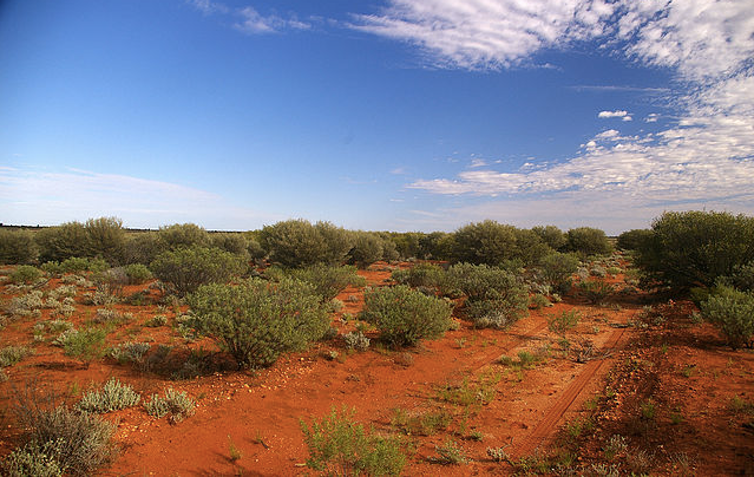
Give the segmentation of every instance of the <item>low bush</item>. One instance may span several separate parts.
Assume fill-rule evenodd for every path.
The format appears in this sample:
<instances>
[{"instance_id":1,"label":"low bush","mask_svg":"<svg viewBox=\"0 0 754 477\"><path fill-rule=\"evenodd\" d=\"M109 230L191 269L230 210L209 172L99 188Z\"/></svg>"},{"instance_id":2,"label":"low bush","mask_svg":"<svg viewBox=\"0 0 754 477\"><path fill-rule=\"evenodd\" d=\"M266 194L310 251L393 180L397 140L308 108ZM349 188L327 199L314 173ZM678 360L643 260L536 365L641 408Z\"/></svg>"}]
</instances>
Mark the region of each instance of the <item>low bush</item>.
<instances>
[{"instance_id":1,"label":"low bush","mask_svg":"<svg viewBox=\"0 0 754 477\"><path fill-rule=\"evenodd\" d=\"M194 324L197 330L219 342L221 346L231 353L241 366L252 367L268 366L276 361L280 353L301 349L308 343L322 337L330 326L327 306L316 293L312 285L294 279L286 278L277 283L269 283L259 279L254 278L243 281L239 286L215 284L202 287L186 299L195 315Z\"/></svg>"},{"instance_id":2,"label":"low bush","mask_svg":"<svg viewBox=\"0 0 754 477\"><path fill-rule=\"evenodd\" d=\"M586 280L578 283L577 287L579 294L583 297L590 303L600 305L604 303L615 291L614 286L602 280Z\"/></svg>"},{"instance_id":3,"label":"low bush","mask_svg":"<svg viewBox=\"0 0 754 477\"><path fill-rule=\"evenodd\" d=\"M446 289L448 282L447 275L444 269L437 265L429 263L419 263L408 269L398 269L393 272L391 278L401 284L407 285L416 288L422 287L436 290L438 292Z\"/></svg>"},{"instance_id":4,"label":"low bush","mask_svg":"<svg viewBox=\"0 0 754 477\"><path fill-rule=\"evenodd\" d=\"M316 293L321 296L323 301L329 301L333 299L344 289L349 285L360 286L365 285L366 280L358 275L355 267L351 266L344 266L336 267L323 264L317 264L306 268L290 270L289 275L292 277L313 285Z\"/></svg>"},{"instance_id":5,"label":"low bush","mask_svg":"<svg viewBox=\"0 0 754 477\"><path fill-rule=\"evenodd\" d=\"M151 348L151 344L144 342L126 342L112 348L107 352L109 356L122 364L134 362L135 363L141 363Z\"/></svg>"},{"instance_id":6,"label":"low bush","mask_svg":"<svg viewBox=\"0 0 754 477\"><path fill-rule=\"evenodd\" d=\"M214 248L192 247L190 248L180 248L174 251L165 252L158 256L150 265L151 271L158 279L172 287L178 294L182 296L197 290L200 286L213 283L227 283L233 275L245 272L246 264L239 257L219 249Z\"/></svg>"},{"instance_id":7,"label":"low bush","mask_svg":"<svg viewBox=\"0 0 754 477\"><path fill-rule=\"evenodd\" d=\"M171 423L179 422L193 413L197 403L185 393L176 391L172 388L168 388L165 392L165 396L161 397L156 394L152 395L150 401L144 403L144 407L149 415L154 417L161 418L167 415Z\"/></svg>"},{"instance_id":8,"label":"low bush","mask_svg":"<svg viewBox=\"0 0 754 477\"><path fill-rule=\"evenodd\" d=\"M702 316L707 320L716 325L726 337L730 346L735 349L745 346L752 347L752 339L754 335L754 293L737 290L731 287L722 285L714 288L708 298L701 303Z\"/></svg>"},{"instance_id":9,"label":"low bush","mask_svg":"<svg viewBox=\"0 0 754 477\"><path fill-rule=\"evenodd\" d=\"M369 348L370 344L370 339L366 337L362 331L356 330L357 331L352 331L344 335L344 340L345 344L348 349L353 349L359 351L364 351Z\"/></svg>"},{"instance_id":10,"label":"low bush","mask_svg":"<svg viewBox=\"0 0 754 477\"><path fill-rule=\"evenodd\" d=\"M367 433L362 425L352 420L356 411L345 408L339 413L334 407L330 415L318 420L314 419L310 427L302 420L301 427L310 455L306 466L331 475L356 475L395 476L400 475L406 462L406 457L401 448L401 442L396 438Z\"/></svg>"},{"instance_id":11,"label":"low bush","mask_svg":"<svg viewBox=\"0 0 754 477\"><path fill-rule=\"evenodd\" d=\"M610 242L604 231L595 228L587 227L578 227L580 228L571 229L566 233L567 239L566 250L576 253L583 257L608 254L613 250L612 244Z\"/></svg>"},{"instance_id":12,"label":"low bush","mask_svg":"<svg viewBox=\"0 0 754 477\"><path fill-rule=\"evenodd\" d=\"M25 358L33 354L33 350L24 346L6 346L0 350L0 368L11 366L18 363Z\"/></svg>"},{"instance_id":13,"label":"low bush","mask_svg":"<svg viewBox=\"0 0 754 477\"><path fill-rule=\"evenodd\" d=\"M130 264L124 267L124 271L128 279L128 284L140 284L145 282L153 278L152 274L145 264L138 263L133 263L135 264Z\"/></svg>"},{"instance_id":14,"label":"low bush","mask_svg":"<svg viewBox=\"0 0 754 477\"><path fill-rule=\"evenodd\" d=\"M55 343L63 347L65 356L74 357L86 362L89 362L104 355L105 351L105 339L107 334L106 330L90 328L83 331L79 331L72 329L64 333L57 339Z\"/></svg>"},{"instance_id":15,"label":"low bush","mask_svg":"<svg viewBox=\"0 0 754 477\"><path fill-rule=\"evenodd\" d=\"M579 310L573 309L568 311L564 311L559 314L553 314L548 317L548 326L549 330L560 335L565 335L565 333L576 326L580 320L581 316Z\"/></svg>"},{"instance_id":16,"label":"low bush","mask_svg":"<svg viewBox=\"0 0 754 477\"><path fill-rule=\"evenodd\" d=\"M565 294L571 291L573 274L577 272L579 265L579 259L575 255L556 252L545 256L541 259L537 268L537 273L542 281L551 287L554 292L561 294Z\"/></svg>"},{"instance_id":17,"label":"low bush","mask_svg":"<svg viewBox=\"0 0 754 477\"><path fill-rule=\"evenodd\" d=\"M0 469L4 470L7 477L62 477L64 469L62 469L58 460L60 455L63 444L62 440L58 440L41 443L37 441L32 441L20 448L13 451L7 456L5 461L0 467Z\"/></svg>"},{"instance_id":18,"label":"low bush","mask_svg":"<svg viewBox=\"0 0 754 477\"><path fill-rule=\"evenodd\" d=\"M449 329L452 310L452 305L447 301L423 294L403 285L399 285L392 287L383 287L365 291L365 305L360 317L364 321L375 325L381 333L381 339L392 346L409 346L414 345L423 339L431 339L439 337Z\"/></svg>"},{"instance_id":19,"label":"low bush","mask_svg":"<svg viewBox=\"0 0 754 477\"><path fill-rule=\"evenodd\" d=\"M139 394L135 392L131 386L122 384L116 378L112 378L106 382L101 391L91 391L86 393L78 403L75 408L82 412L97 413L105 413L137 405L141 398Z\"/></svg>"},{"instance_id":20,"label":"low bush","mask_svg":"<svg viewBox=\"0 0 754 477\"><path fill-rule=\"evenodd\" d=\"M12 272L9 277L12 283L17 284L32 284L39 280L43 276L43 272L39 269L33 266L27 265L21 265Z\"/></svg>"}]
</instances>

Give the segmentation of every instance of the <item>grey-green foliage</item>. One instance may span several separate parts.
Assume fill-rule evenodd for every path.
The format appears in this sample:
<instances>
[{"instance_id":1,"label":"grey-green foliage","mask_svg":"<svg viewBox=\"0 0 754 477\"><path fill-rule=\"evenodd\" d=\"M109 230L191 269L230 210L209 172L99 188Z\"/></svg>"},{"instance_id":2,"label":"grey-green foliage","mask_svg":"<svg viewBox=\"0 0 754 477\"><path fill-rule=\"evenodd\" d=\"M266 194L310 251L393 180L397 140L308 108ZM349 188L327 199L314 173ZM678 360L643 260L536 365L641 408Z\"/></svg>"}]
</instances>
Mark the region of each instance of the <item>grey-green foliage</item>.
<instances>
[{"instance_id":1,"label":"grey-green foliage","mask_svg":"<svg viewBox=\"0 0 754 477\"><path fill-rule=\"evenodd\" d=\"M499 266L511 261L519 261L525 264L535 263L539 258L551 251L549 247L538 234L531 230L519 229L511 225L501 224L490 219L482 222L472 223L458 229L454 234L454 249L453 253L455 261L476 264L485 264L495 266Z\"/></svg>"},{"instance_id":2,"label":"grey-green foliage","mask_svg":"<svg viewBox=\"0 0 754 477\"><path fill-rule=\"evenodd\" d=\"M359 231L354 233L354 244L350 254L350 261L361 268L365 268L377 261L383 259L384 255L384 241L377 233Z\"/></svg>"},{"instance_id":3,"label":"grey-green foliage","mask_svg":"<svg viewBox=\"0 0 754 477\"><path fill-rule=\"evenodd\" d=\"M701 285L712 288L719 277L733 275L741 267L754 261L754 217L717 212L688 211L690 212L667 212L653 222L651 236L641 242L635 262L652 278L682 289Z\"/></svg>"},{"instance_id":4,"label":"grey-green foliage","mask_svg":"<svg viewBox=\"0 0 754 477\"><path fill-rule=\"evenodd\" d=\"M701 302L702 316L720 329L726 337L730 346L736 349L744 346L751 347L754 334L754 293L740 291L728 286L721 285L714 288L706 301Z\"/></svg>"},{"instance_id":5,"label":"grey-green foliage","mask_svg":"<svg viewBox=\"0 0 754 477\"><path fill-rule=\"evenodd\" d=\"M556 226L552 225L548 225L546 226L536 226L532 228L532 231L538 235L542 240L545 243L551 248L556 251L558 251L566 245L567 241L566 235Z\"/></svg>"},{"instance_id":6,"label":"grey-green foliage","mask_svg":"<svg viewBox=\"0 0 754 477\"><path fill-rule=\"evenodd\" d=\"M568 251L577 253L583 256L600 255L610 253L613 248L605 232L599 229L588 227L580 227L571 229L567 233L567 242L566 247Z\"/></svg>"},{"instance_id":7,"label":"grey-green foliage","mask_svg":"<svg viewBox=\"0 0 754 477\"><path fill-rule=\"evenodd\" d=\"M194 322L198 331L216 340L231 353L241 366L254 367L267 366L275 362L281 353L301 349L308 343L323 337L330 324L327 308L312 285L294 279L286 278L277 283L269 283L260 279L252 278L242 282L237 286L215 284L202 287L186 300L196 316Z\"/></svg>"},{"instance_id":8,"label":"grey-green foliage","mask_svg":"<svg viewBox=\"0 0 754 477\"><path fill-rule=\"evenodd\" d=\"M38 458L47 465L41 466L50 470L50 475L54 475L55 463L63 474L75 476L86 476L93 475L94 471L110 460L114 450L111 440L116 426L94 415L71 410L63 405L50 409L38 402L31 402L23 398L16 409L22 428L28 429L26 438L33 444L20 450Z\"/></svg>"},{"instance_id":9,"label":"grey-green foliage","mask_svg":"<svg viewBox=\"0 0 754 477\"><path fill-rule=\"evenodd\" d=\"M102 217L95 219L88 219L84 226L87 234L88 244L88 251L87 256L94 256L103 258L112 265L116 265L122 262L124 254L124 249L126 241L126 233L121 219L114 217Z\"/></svg>"},{"instance_id":10,"label":"grey-green foliage","mask_svg":"<svg viewBox=\"0 0 754 477\"><path fill-rule=\"evenodd\" d=\"M333 299L344 289L349 285L362 286L365 284L365 279L359 276L355 267L351 266L331 266L324 264L316 264L305 268L289 270L288 274L292 277L311 284L315 287L315 292L321 296L324 301L329 301Z\"/></svg>"},{"instance_id":11,"label":"grey-green foliage","mask_svg":"<svg viewBox=\"0 0 754 477\"><path fill-rule=\"evenodd\" d=\"M9 277L11 281L15 284L32 284L37 281L43 276L43 272L39 269L33 266L29 265L21 265L12 272Z\"/></svg>"},{"instance_id":12,"label":"grey-green foliage","mask_svg":"<svg viewBox=\"0 0 754 477\"><path fill-rule=\"evenodd\" d=\"M303 219L297 219L279 222L273 225L265 226L259 234L259 240L262 247L268 253L270 260L283 266L293 268L310 266L319 263L338 265L342 264L351 248L353 241L350 233L328 222L319 222L314 225Z\"/></svg>"},{"instance_id":13,"label":"grey-green foliage","mask_svg":"<svg viewBox=\"0 0 754 477\"><path fill-rule=\"evenodd\" d=\"M422 287L436 290L437 291L444 291L448 285L448 279L445 270L441 267L435 264L429 263L419 263L410 268L404 269L397 269L392 273L391 278L397 282L403 284L416 288Z\"/></svg>"},{"instance_id":14,"label":"grey-green foliage","mask_svg":"<svg viewBox=\"0 0 754 477\"><path fill-rule=\"evenodd\" d=\"M157 234L162 245L168 250L176 250L180 248L201 247L207 247L211 246L211 240L209 234L204 228L192 223L186 223L184 224L175 224L168 226L162 227L158 230Z\"/></svg>"},{"instance_id":15,"label":"grey-green foliage","mask_svg":"<svg viewBox=\"0 0 754 477\"><path fill-rule=\"evenodd\" d=\"M579 264L579 259L575 255L555 252L541 258L537 270L539 277L543 282L551 287L557 293L564 294L571 290L572 282L572 275L578 270Z\"/></svg>"},{"instance_id":16,"label":"grey-green foliage","mask_svg":"<svg viewBox=\"0 0 754 477\"><path fill-rule=\"evenodd\" d=\"M354 476L362 474L376 476L399 476L406 462L406 457L401 448L401 443L398 438L367 433L362 425L354 420L355 411L345 408L339 413L334 407L330 414L319 420L313 419L310 427L301 420L301 427L310 455L306 466L333 475Z\"/></svg>"},{"instance_id":17,"label":"grey-green foliage","mask_svg":"<svg viewBox=\"0 0 754 477\"><path fill-rule=\"evenodd\" d=\"M33 354L33 350L24 346L7 346L0 349L0 368L14 365L29 356Z\"/></svg>"},{"instance_id":18,"label":"grey-green foliage","mask_svg":"<svg viewBox=\"0 0 754 477\"><path fill-rule=\"evenodd\" d=\"M84 257L89 256L89 238L84 224L77 222L68 222L55 227L44 228L36 232L35 239L39 247L39 258L41 262L54 261L63 261L72 257Z\"/></svg>"},{"instance_id":19,"label":"grey-green foliage","mask_svg":"<svg viewBox=\"0 0 754 477\"><path fill-rule=\"evenodd\" d=\"M126 342L110 349L108 355L122 364L132 362L141 363L145 356L151 349L151 344L144 342Z\"/></svg>"},{"instance_id":20,"label":"grey-green foliage","mask_svg":"<svg viewBox=\"0 0 754 477\"><path fill-rule=\"evenodd\" d=\"M146 265L139 263L133 263L124 267L123 270L126 276L129 284L140 284L145 282L153 278L152 272L148 269Z\"/></svg>"},{"instance_id":21,"label":"grey-green foliage","mask_svg":"<svg viewBox=\"0 0 754 477\"><path fill-rule=\"evenodd\" d=\"M380 336L383 341L394 346L411 346L417 344L420 340L438 338L449 329L452 306L448 301L425 295L404 285L399 285L391 287L383 287L367 290L365 294L365 306L359 318L374 325L380 332Z\"/></svg>"},{"instance_id":22,"label":"grey-green foliage","mask_svg":"<svg viewBox=\"0 0 754 477\"><path fill-rule=\"evenodd\" d=\"M159 418L168 415L171 422L179 422L194 412L197 403L184 392L175 391L173 388L168 388L165 392L164 398L156 394L152 395L150 401L144 403L144 407L149 415Z\"/></svg>"},{"instance_id":23,"label":"grey-green foliage","mask_svg":"<svg viewBox=\"0 0 754 477\"><path fill-rule=\"evenodd\" d=\"M10 453L0 467L4 472L7 477L59 477L63 475L63 468L62 470L58 461L63 443L61 439L40 443L36 441L32 441Z\"/></svg>"},{"instance_id":24,"label":"grey-green foliage","mask_svg":"<svg viewBox=\"0 0 754 477\"><path fill-rule=\"evenodd\" d=\"M234 275L242 273L246 270L246 263L237 256L217 248L189 247L161 253L150 265L151 271L158 279L172 286L179 295L183 295L193 292L201 286L212 283L227 283Z\"/></svg>"},{"instance_id":25,"label":"grey-green foliage","mask_svg":"<svg viewBox=\"0 0 754 477\"><path fill-rule=\"evenodd\" d=\"M529 301L527 288L517 276L506 270L485 265L474 265L466 263L452 265L448 271L449 281L454 288L460 291L468 297L465 310L468 315L477 327L485 327L504 328L526 315Z\"/></svg>"},{"instance_id":26,"label":"grey-green foliage","mask_svg":"<svg viewBox=\"0 0 754 477\"><path fill-rule=\"evenodd\" d=\"M105 413L137 405L141 398L139 394L135 392L131 386L123 384L116 378L112 378L106 382L101 391L90 391L85 394L76 406L79 411L94 413Z\"/></svg>"},{"instance_id":27,"label":"grey-green foliage","mask_svg":"<svg viewBox=\"0 0 754 477\"><path fill-rule=\"evenodd\" d=\"M33 262L37 259L38 253L38 247L31 232L27 230L14 230L0 229L0 264L28 264Z\"/></svg>"}]
</instances>

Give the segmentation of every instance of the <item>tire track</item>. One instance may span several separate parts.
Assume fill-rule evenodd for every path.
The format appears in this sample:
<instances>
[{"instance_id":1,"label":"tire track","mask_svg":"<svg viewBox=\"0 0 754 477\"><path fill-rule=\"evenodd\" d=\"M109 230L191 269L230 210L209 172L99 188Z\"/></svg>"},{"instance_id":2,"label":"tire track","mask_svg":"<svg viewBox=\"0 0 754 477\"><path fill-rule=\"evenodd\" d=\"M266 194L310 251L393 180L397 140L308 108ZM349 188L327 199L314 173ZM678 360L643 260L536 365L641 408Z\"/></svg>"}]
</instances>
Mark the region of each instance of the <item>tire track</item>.
<instances>
[{"instance_id":1,"label":"tire track","mask_svg":"<svg viewBox=\"0 0 754 477\"><path fill-rule=\"evenodd\" d=\"M589 361L575 380L571 383L563 394L546 413L543 419L539 421L534 429L513 451L514 457L521 457L529 455L542 444L544 440L554 432L558 422L603 365L607 359L603 358L596 360ZM625 329L621 328L613 331L602 350L603 354L614 350L623 337Z\"/></svg>"}]
</instances>

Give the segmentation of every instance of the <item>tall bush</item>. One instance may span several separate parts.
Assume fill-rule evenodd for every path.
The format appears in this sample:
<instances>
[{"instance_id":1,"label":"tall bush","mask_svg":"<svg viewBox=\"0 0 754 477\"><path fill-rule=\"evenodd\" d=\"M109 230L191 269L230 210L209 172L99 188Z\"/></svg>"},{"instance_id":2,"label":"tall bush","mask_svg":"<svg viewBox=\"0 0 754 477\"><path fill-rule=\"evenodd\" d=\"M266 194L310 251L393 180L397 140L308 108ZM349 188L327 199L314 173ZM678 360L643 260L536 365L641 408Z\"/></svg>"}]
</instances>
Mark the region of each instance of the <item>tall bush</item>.
<instances>
[{"instance_id":1,"label":"tall bush","mask_svg":"<svg viewBox=\"0 0 754 477\"><path fill-rule=\"evenodd\" d=\"M237 256L225 251L216 248L190 247L162 253L150 264L150 270L159 280L172 286L180 296L195 291L202 285L213 283L225 283L234 275L244 272L246 268L244 261Z\"/></svg>"},{"instance_id":2,"label":"tall bush","mask_svg":"<svg viewBox=\"0 0 754 477\"><path fill-rule=\"evenodd\" d=\"M253 278L244 281L238 286L215 284L203 286L194 293L188 296L187 300L196 317L194 321L197 330L216 340L244 367L257 367L268 366L275 362L281 353L301 349L309 342L321 338L330 326L327 308L311 285L294 279L284 279L278 283L269 283L259 279Z\"/></svg>"},{"instance_id":3,"label":"tall bush","mask_svg":"<svg viewBox=\"0 0 754 477\"><path fill-rule=\"evenodd\" d=\"M612 251L612 246L604 231L595 228L587 227L581 227L572 229L567 232L567 250L585 256L607 254Z\"/></svg>"},{"instance_id":4,"label":"tall bush","mask_svg":"<svg viewBox=\"0 0 754 477\"><path fill-rule=\"evenodd\" d=\"M351 263L355 264L360 268L366 268L373 263L384 258L384 246L382 238L376 233L359 231L354 233L354 243L351 252Z\"/></svg>"},{"instance_id":5,"label":"tall bush","mask_svg":"<svg viewBox=\"0 0 754 477\"><path fill-rule=\"evenodd\" d=\"M470 224L460 228L454 233L454 257L456 261L477 264L498 265L516 258L516 244L517 236L515 227L510 225L503 225L491 220L487 220L482 222Z\"/></svg>"},{"instance_id":6,"label":"tall bush","mask_svg":"<svg viewBox=\"0 0 754 477\"><path fill-rule=\"evenodd\" d=\"M567 243L566 235L557 226L551 225L545 226L537 226L532 228L532 231L538 235L549 247L556 251L558 251L564 247Z\"/></svg>"},{"instance_id":7,"label":"tall bush","mask_svg":"<svg viewBox=\"0 0 754 477\"><path fill-rule=\"evenodd\" d=\"M323 236L310 222L301 219L278 222L273 225L263 227L259 237L261 245L267 252L271 261L278 263L285 267L303 267L322 262L327 253L327 245Z\"/></svg>"},{"instance_id":8,"label":"tall bush","mask_svg":"<svg viewBox=\"0 0 754 477\"><path fill-rule=\"evenodd\" d=\"M29 264L37 260L38 253L38 247L31 232L27 230L16 230L0 229L0 264Z\"/></svg>"},{"instance_id":9,"label":"tall bush","mask_svg":"<svg viewBox=\"0 0 754 477\"><path fill-rule=\"evenodd\" d=\"M126 233L123 227L121 219L114 217L101 217L96 219L88 219L84 226L88 237L88 246L89 244L88 256L94 256L103 258L112 265L120 264L123 260L126 238Z\"/></svg>"},{"instance_id":10,"label":"tall bush","mask_svg":"<svg viewBox=\"0 0 754 477\"><path fill-rule=\"evenodd\" d=\"M77 222L68 222L58 226L40 229L35 235L35 239L39 247L39 258L41 262L54 261L63 261L72 257L85 257L90 256L89 236L83 223Z\"/></svg>"},{"instance_id":11,"label":"tall bush","mask_svg":"<svg viewBox=\"0 0 754 477\"><path fill-rule=\"evenodd\" d=\"M751 347L754 334L754 294L737 290L728 286L717 286L706 300L701 303L702 315L709 321L719 327L728 340L729 345L735 349L745 346Z\"/></svg>"},{"instance_id":12,"label":"tall bush","mask_svg":"<svg viewBox=\"0 0 754 477\"><path fill-rule=\"evenodd\" d=\"M646 229L632 229L634 230L629 230L622 233L618 236L616 245L620 249L630 251L639 249L643 241L649 239L653 234L652 230Z\"/></svg>"},{"instance_id":13,"label":"tall bush","mask_svg":"<svg viewBox=\"0 0 754 477\"><path fill-rule=\"evenodd\" d=\"M212 244L208 233L204 228L192 223L185 223L161 227L157 233L160 240L167 249L171 250L175 250L179 248L200 247L208 247Z\"/></svg>"},{"instance_id":14,"label":"tall bush","mask_svg":"<svg viewBox=\"0 0 754 477\"><path fill-rule=\"evenodd\" d=\"M675 287L684 289L699 285L710 287L714 285L718 277L734 275L740 268L754 261L754 218L743 215L734 215L724 212L688 211L690 212L666 212L652 223L652 235L642 242L637 252L636 264L645 270L649 276Z\"/></svg>"},{"instance_id":15,"label":"tall bush","mask_svg":"<svg viewBox=\"0 0 754 477\"><path fill-rule=\"evenodd\" d=\"M577 272L580 261L575 255L556 252L543 257L540 261L537 271L544 283L552 287L555 292L563 294L570 291L572 283L572 275Z\"/></svg>"}]
</instances>

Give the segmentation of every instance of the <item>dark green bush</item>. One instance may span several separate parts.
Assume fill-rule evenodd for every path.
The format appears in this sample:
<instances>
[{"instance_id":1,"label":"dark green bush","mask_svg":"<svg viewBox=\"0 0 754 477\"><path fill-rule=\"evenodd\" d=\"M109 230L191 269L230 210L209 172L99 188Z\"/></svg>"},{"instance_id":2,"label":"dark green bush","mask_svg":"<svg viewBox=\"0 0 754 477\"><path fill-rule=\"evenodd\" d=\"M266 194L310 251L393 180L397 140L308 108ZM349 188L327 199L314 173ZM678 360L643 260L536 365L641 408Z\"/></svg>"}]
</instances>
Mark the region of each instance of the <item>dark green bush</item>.
<instances>
[{"instance_id":1,"label":"dark green bush","mask_svg":"<svg viewBox=\"0 0 754 477\"><path fill-rule=\"evenodd\" d=\"M728 284L742 291L754 291L754 261L747 264L735 267L732 274L721 278L721 280L724 284Z\"/></svg>"},{"instance_id":2,"label":"dark green bush","mask_svg":"<svg viewBox=\"0 0 754 477\"><path fill-rule=\"evenodd\" d=\"M87 256L98 257L102 258L112 265L118 265L123 261L124 257L126 238L126 232L123 228L121 219L113 217L102 217L95 219L89 219L84 226L88 237L88 250Z\"/></svg>"},{"instance_id":3,"label":"dark green bush","mask_svg":"<svg viewBox=\"0 0 754 477\"><path fill-rule=\"evenodd\" d=\"M315 292L312 285L293 279L284 279L278 283L271 283L258 279L249 279L236 286L216 284L204 286L188 297L188 302L195 315L195 325L198 331L216 340L231 353L241 366L252 367L268 366L275 362L281 353L301 349L308 343L322 337L328 329L330 322L326 306Z\"/></svg>"},{"instance_id":4,"label":"dark green bush","mask_svg":"<svg viewBox=\"0 0 754 477\"><path fill-rule=\"evenodd\" d=\"M353 246L354 238L350 232L329 222L324 222L320 221L315 224L315 228L324 241L325 245L325 251L320 261L326 264L335 265L340 265L346 262L350 250Z\"/></svg>"},{"instance_id":5,"label":"dark green bush","mask_svg":"<svg viewBox=\"0 0 754 477\"><path fill-rule=\"evenodd\" d=\"M250 260L249 249L249 240L241 233L212 233L210 237L211 246L217 248L221 249L233 254L241 257L245 260Z\"/></svg>"},{"instance_id":6,"label":"dark green bush","mask_svg":"<svg viewBox=\"0 0 754 477\"><path fill-rule=\"evenodd\" d=\"M454 257L456 261L476 264L499 265L509 260L516 258L516 250L517 230L514 226L500 224L490 219L482 222L469 224L457 230L454 234Z\"/></svg>"},{"instance_id":7,"label":"dark green bush","mask_svg":"<svg viewBox=\"0 0 754 477\"><path fill-rule=\"evenodd\" d=\"M436 290L441 292L447 288L448 280L447 275L444 269L437 265L429 263L419 263L408 269L397 269L392 274L392 279L401 284L407 285L416 288L422 287Z\"/></svg>"},{"instance_id":8,"label":"dark green bush","mask_svg":"<svg viewBox=\"0 0 754 477\"><path fill-rule=\"evenodd\" d=\"M110 268L110 266L105 260L98 258L70 257L57 266L58 273L80 273L86 271L97 273L102 272Z\"/></svg>"},{"instance_id":9,"label":"dark green bush","mask_svg":"<svg viewBox=\"0 0 754 477\"><path fill-rule=\"evenodd\" d=\"M105 341L107 334L106 330L91 328L83 331L71 330L63 335L66 335L58 342L63 346L65 355L81 359L83 361L88 362L101 357L105 354Z\"/></svg>"},{"instance_id":10,"label":"dark green bush","mask_svg":"<svg viewBox=\"0 0 754 477\"><path fill-rule=\"evenodd\" d=\"M630 251L639 249L643 241L648 239L653 234L652 230L646 229L634 229L632 230L626 231L620 234L617 239L617 247L622 250Z\"/></svg>"},{"instance_id":11,"label":"dark green bush","mask_svg":"<svg viewBox=\"0 0 754 477\"><path fill-rule=\"evenodd\" d=\"M735 216L724 212L713 212L692 211L688 212L667 212L653 222L652 235L641 243L635 261L651 278L677 288L685 289L700 285L712 288L718 277L734 275L738 269L754 261L754 218L742 215Z\"/></svg>"},{"instance_id":12,"label":"dark green bush","mask_svg":"<svg viewBox=\"0 0 754 477\"><path fill-rule=\"evenodd\" d=\"M159 280L170 285L181 296L194 291L203 285L213 283L227 283L234 275L242 273L246 270L246 264L237 256L222 250L214 248L194 247L188 247L162 253L150 264L150 270Z\"/></svg>"},{"instance_id":13,"label":"dark green bush","mask_svg":"<svg viewBox=\"0 0 754 477\"><path fill-rule=\"evenodd\" d=\"M333 299L344 289L349 285L362 286L366 284L365 279L359 276L355 267L351 266L344 266L336 267L323 264L319 264L301 269L290 270L289 275L295 278L313 285L315 292L322 297L322 301L329 301Z\"/></svg>"},{"instance_id":14,"label":"dark green bush","mask_svg":"<svg viewBox=\"0 0 754 477\"><path fill-rule=\"evenodd\" d=\"M60 262L72 257L86 257L90 255L89 236L84 225L79 222L68 222L55 227L44 228L36 232L35 239L39 248L39 258L41 262L54 261Z\"/></svg>"},{"instance_id":15,"label":"dark green bush","mask_svg":"<svg viewBox=\"0 0 754 477\"><path fill-rule=\"evenodd\" d=\"M39 280L43 276L43 272L39 269L33 266L29 265L21 265L16 268L9 276L10 280L15 284L31 284Z\"/></svg>"},{"instance_id":16,"label":"dark green bush","mask_svg":"<svg viewBox=\"0 0 754 477\"><path fill-rule=\"evenodd\" d=\"M752 347L752 337L754 337L754 294L737 290L731 287L722 285L714 288L708 298L701 303L702 316L720 329L726 337L730 346L735 349L745 346Z\"/></svg>"},{"instance_id":17,"label":"dark green bush","mask_svg":"<svg viewBox=\"0 0 754 477\"><path fill-rule=\"evenodd\" d=\"M0 264L29 264L36 261L38 254L38 247L31 232L27 230L14 230L0 229Z\"/></svg>"},{"instance_id":18,"label":"dark green bush","mask_svg":"<svg viewBox=\"0 0 754 477\"><path fill-rule=\"evenodd\" d=\"M557 293L564 294L570 291L572 284L572 275L577 272L580 263L578 257L572 254L567 254L556 252L543 257L540 261L537 271L544 283L550 286Z\"/></svg>"},{"instance_id":19,"label":"dark green bush","mask_svg":"<svg viewBox=\"0 0 754 477\"><path fill-rule=\"evenodd\" d=\"M168 250L168 245L161 239L159 234L155 232L138 232L129 234L124 245L124 263L131 264L141 264L148 265L160 254Z\"/></svg>"},{"instance_id":20,"label":"dark green bush","mask_svg":"<svg viewBox=\"0 0 754 477\"><path fill-rule=\"evenodd\" d=\"M128 284L140 284L145 282L153 278L152 274L147 266L140 263L133 263L124 267L123 269L128 279Z\"/></svg>"},{"instance_id":21,"label":"dark green bush","mask_svg":"<svg viewBox=\"0 0 754 477\"><path fill-rule=\"evenodd\" d=\"M452 259L455 246L455 234L451 234L443 232L433 232L419 237L419 258L427 260L429 259L438 260L448 260Z\"/></svg>"},{"instance_id":22,"label":"dark green bush","mask_svg":"<svg viewBox=\"0 0 754 477\"><path fill-rule=\"evenodd\" d=\"M452 305L447 301L433 297L427 296L404 285L399 285L392 287L382 287L365 291L365 305L359 319L375 325L381 334L381 339L387 343L398 347L416 345L420 340L438 338L449 329L452 310Z\"/></svg>"},{"instance_id":23,"label":"dark green bush","mask_svg":"<svg viewBox=\"0 0 754 477\"><path fill-rule=\"evenodd\" d=\"M302 219L279 222L273 225L263 227L259 236L262 247L266 250L271 261L292 268L310 266L324 261L327 255L328 247L324 237L310 222Z\"/></svg>"},{"instance_id":24,"label":"dark green bush","mask_svg":"<svg viewBox=\"0 0 754 477\"><path fill-rule=\"evenodd\" d=\"M310 456L307 462L307 467L333 475L354 476L363 474L375 476L399 476L406 462L406 457L402 452L400 439L367 433L362 426L354 421L355 411L344 408L339 414L334 407L330 415L318 421L314 419L310 428L301 420L301 426L305 441L309 449Z\"/></svg>"},{"instance_id":25,"label":"dark green bush","mask_svg":"<svg viewBox=\"0 0 754 477\"><path fill-rule=\"evenodd\" d=\"M544 243L554 250L557 251L563 248L567 243L567 237L557 226L551 225L545 226L537 226L532 228L532 231L538 235Z\"/></svg>"},{"instance_id":26,"label":"dark green bush","mask_svg":"<svg viewBox=\"0 0 754 477\"><path fill-rule=\"evenodd\" d=\"M373 263L384 258L384 254L383 241L381 237L375 233L359 231L354 233L354 240L353 247L350 253L350 262L357 265L360 268L366 268Z\"/></svg>"},{"instance_id":27,"label":"dark green bush","mask_svg":"<svg viewBox=\"0 0 754 477\"><path fill-rule=\"evenodd\" d=\"M598 255L607 254L611 252L613 248L605 232L599 229L587 227L578 227L580 228L570 229L567 233L567 243L566 247L568 251L573 252L585 257L593 255Z\"/></svg>"},{"instance_id":28,"label":"dark green bush","mask_svg":"<svg viewBox=\"0 0 754 477\"><path fill-rule=\"evenodd\" d=\"M204 228L192 223L186 223L184 224L175 224L168 226L162 227L158 230L157 234L163 246L170 250L176 250L182 248L205 247L210 247L211 243L210 237L208 233Z\"/></svg>"}]
</instances>

